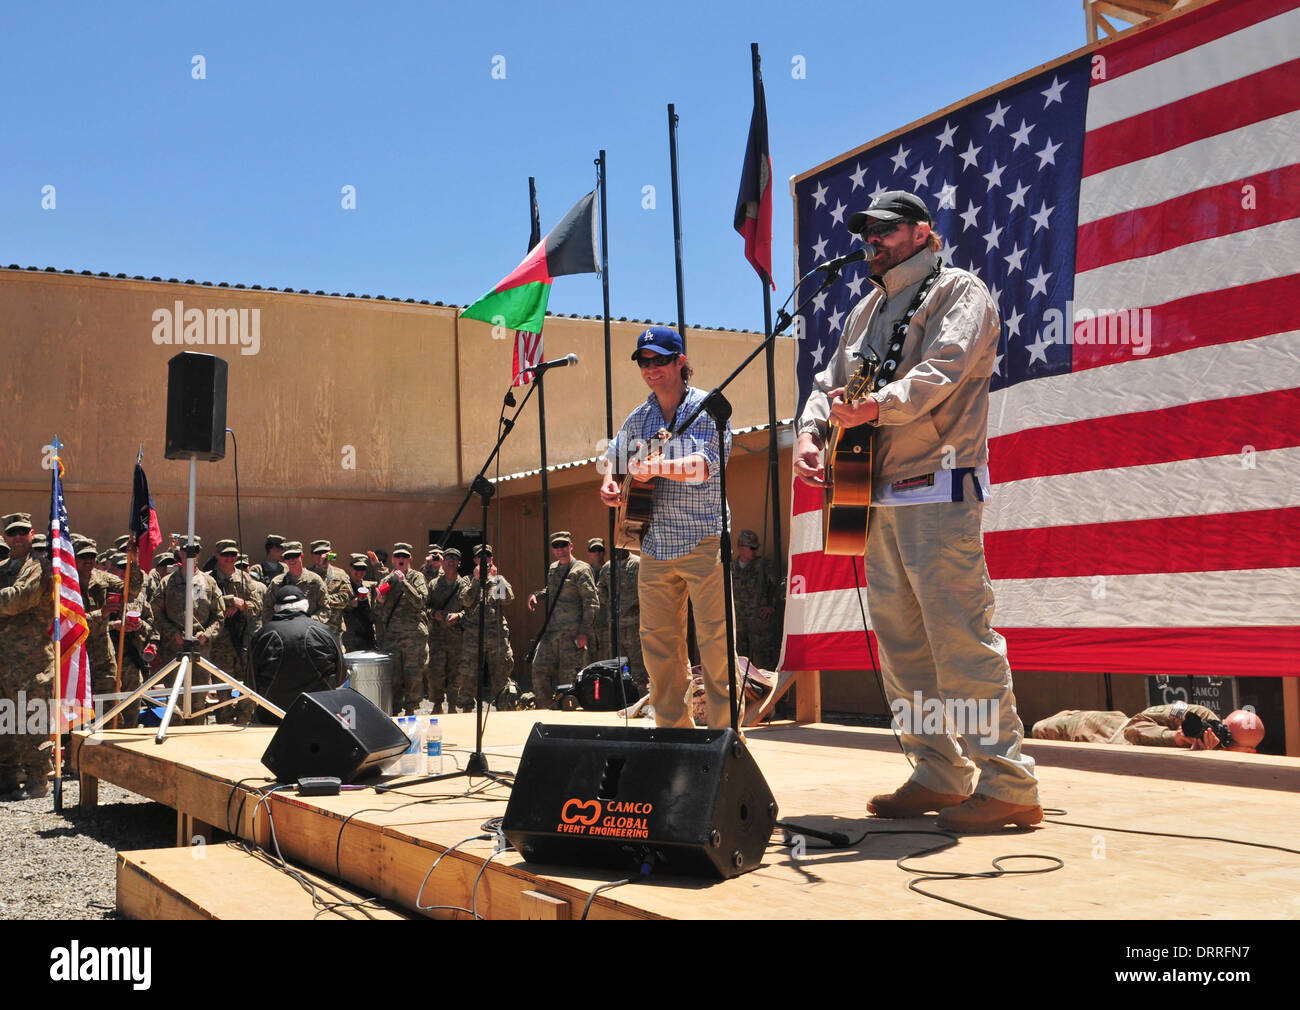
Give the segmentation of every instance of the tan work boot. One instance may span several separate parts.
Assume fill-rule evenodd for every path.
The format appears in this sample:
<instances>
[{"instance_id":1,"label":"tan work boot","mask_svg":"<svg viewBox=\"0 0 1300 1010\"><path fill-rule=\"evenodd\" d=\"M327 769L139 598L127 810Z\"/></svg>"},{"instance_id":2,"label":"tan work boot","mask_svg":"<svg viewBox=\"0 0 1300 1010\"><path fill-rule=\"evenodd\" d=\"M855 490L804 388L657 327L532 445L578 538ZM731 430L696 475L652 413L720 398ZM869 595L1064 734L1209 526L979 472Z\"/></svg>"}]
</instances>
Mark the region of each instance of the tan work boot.
<instances>
[{"instance_id":1,"label":"tan work boot","mask_svg":"<svg viewBox=\"0 0 1300 1010\"><path fill-rule=\"evenodd\" d=\"M1008 826L1026 828L1043 821L1043 811L1040 805L1018 805L989 796L976 794L963 803L941 810L936 824L940 830L963 833L985 833L1001 831Z\"/></svg>"},{"instance_id":2,"label":"tan work boot","mask_svg":"<svg viewBox=\"0 0 1300 1010\"><path fill-rule=\"evenodd\" d=\"M893 793L877 795L870 800L867 807L868 812L876 816L886 818L909 818L954 807L967 799L964 795L937 793L910 780Z\"/></svg>"}]
</instances>

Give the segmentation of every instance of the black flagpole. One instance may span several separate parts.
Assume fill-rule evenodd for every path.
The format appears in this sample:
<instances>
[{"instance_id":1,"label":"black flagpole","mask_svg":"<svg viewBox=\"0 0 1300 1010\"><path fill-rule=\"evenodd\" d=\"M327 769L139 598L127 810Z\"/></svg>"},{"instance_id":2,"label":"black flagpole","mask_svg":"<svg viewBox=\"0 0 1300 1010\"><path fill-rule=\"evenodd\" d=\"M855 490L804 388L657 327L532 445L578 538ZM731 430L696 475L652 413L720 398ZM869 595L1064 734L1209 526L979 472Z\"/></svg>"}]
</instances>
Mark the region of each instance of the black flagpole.
<instances>
[{"instance_id":1,"label":"black flagpole","mask_svg":"<svg viewBox=\"0 0 1300 1010\"><path fill-rule=\"evenodd\" d=\"M540 450L541 499L543 544L542 569L544 578L549 566L550 558L549 539L550 535L546 435L545 402L543 377L541 372L534 372L531 379L536 385L538 400L538 415ZM535 188L535 177L529 177L531 225L532 229L529 251L540 241L540 218ZM543 318L543 331L545 323Z\"/></svg>"},{"instance_id":2,"label":"black flagpole","mask_svg":"<svg viewBox=\"0 0 1300 1010\"><path fill-rule=\"evenodd\" d=\"M775 357L774 341L768 340L766 350L766 368L769 430L768 465L768 480L772 498L772 521L773 551L783 573L785 564L785 555L782 550L778 439L775 392ZM754 98L756 109L762 95L761 62L758 50L758 43L751 43L751 52ZM769 338L772 332L772 321L769 283L767 278L759 277L763 293L764 317L764 337ZM763 102L764 130L766 134L766 111L764 98ZM763 152L755 152L755 157L761 157ZM756 135L755 142L760 140Z\"/></svg>"},{"instance_id":3,"label":"black flagpole","mask_svg":"<svg viewBox=\"0 0 1300 1010\"><path fill-rule=\"evenodd\" d=\"M612 442L614 435L613 421L611 338L606 197L606 152L602 149L597 160L600 198L601 254L601 269L604 321L606 427L606 439ZM620 657L619 628L620 601L619 582L619 559L617 553L617 534L614 509L609 509L607 543L610 571L610 654L612 658Z\"/></svg>"},{"instance_id":4,"label":"black flagpole","mask_svg":"<svg viewBox=\"0 0 1300 1010\"><path fill-rule=\"evenodd\" d=\"M676 128L679 118L676 114L674 104L669 103L667 107L670 156L670 170L673 218L678 330L683 342L683 351L686 351L686 327L684 313L684 287L682 253L682 238L676 133Z\"/></svg>"}]
</instances>

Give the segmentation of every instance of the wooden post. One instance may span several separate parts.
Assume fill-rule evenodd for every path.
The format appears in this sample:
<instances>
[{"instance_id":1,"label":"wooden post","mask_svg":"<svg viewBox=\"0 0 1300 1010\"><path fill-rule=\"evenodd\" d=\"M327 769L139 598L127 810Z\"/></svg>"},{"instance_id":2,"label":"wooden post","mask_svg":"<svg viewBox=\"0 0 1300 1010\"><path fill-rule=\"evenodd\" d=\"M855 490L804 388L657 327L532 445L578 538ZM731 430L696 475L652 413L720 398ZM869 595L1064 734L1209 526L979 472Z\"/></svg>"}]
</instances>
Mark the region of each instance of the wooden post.
<instances>
[{"instance_id":1,"label":"wooden post","mask_svg":"<svg viewBox=\"0 0 1300 1010\"><path fill-rule=\"evenodd\" d=\"M572 919L572 909L569 902L534 890L527 890L520 893L520 903L519 916L521 920L547 920L566 921Z\"/></svg>"},{"instance_id":2,"label":"wooden post","mask_svg":"<svg viewBox=\"0 0 1300 1010\"><path fill-rule=\"evenodd\" d=\"M1282 682L1284 713L1285 753L1289 756L1300 756L1300 677L1283 677Z\"/></svg>"},{"instance_id":3,"label":"wooden post","mask_svg":"<svg viewBox=\"0 0 1300 1010\"><path fill-rule=\"evenodd\" d=\"M796 690L796 723L821 722L821 704L820 671L803 671L798 674Z\"/></svg>"}]
</instances>

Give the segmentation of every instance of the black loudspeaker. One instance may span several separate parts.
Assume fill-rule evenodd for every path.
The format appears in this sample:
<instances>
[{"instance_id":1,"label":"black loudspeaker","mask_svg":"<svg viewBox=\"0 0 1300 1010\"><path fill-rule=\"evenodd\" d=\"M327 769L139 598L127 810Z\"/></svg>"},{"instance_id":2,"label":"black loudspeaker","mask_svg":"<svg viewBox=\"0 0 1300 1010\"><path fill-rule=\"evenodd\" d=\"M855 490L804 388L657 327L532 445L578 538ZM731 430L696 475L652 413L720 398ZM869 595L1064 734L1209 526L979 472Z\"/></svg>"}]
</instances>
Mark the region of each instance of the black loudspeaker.
<instances>
[{"instance_id":1,"label":"black loudspeaker","mask_svg":"<svg viewBox=\"0 0 1300 1010\"><path fill-rule=\"evenodd\" d=\"M777 821L778 809L770 790L746 746L732 730L641 729L536 724L525 746L504 819L502 831L528 862L626 868L635 872L648 862L655 873L729 878L758 867Z\"/></svg>"},{"instance_id":2,"label":"black loudspeaker","mask_svg":"<svg viewBox=\"0 0 1300 1010\"><path fill-rule=\"evenodd\" d=\"M345 783L378 774L381 766L408 749L411 741L386 714L361 694L347 688L302 694L292 704L262 758L262 763L282 782L292 782L305 776L335 776Z\"/></svg>"},{"instance_id":3,"label":"black loudspeaker","mask_svg":"<svg viewBox=\"0 0 1300 1010\"><path fill-rule=\"evenodd\" d=\"M193 352L182 352L172 357L168 364L168 387L165 455L166 459L187 459L193 456L205 461L223 460L225 453L228 362L224 358Z\"/></svg>"}]
</instances>

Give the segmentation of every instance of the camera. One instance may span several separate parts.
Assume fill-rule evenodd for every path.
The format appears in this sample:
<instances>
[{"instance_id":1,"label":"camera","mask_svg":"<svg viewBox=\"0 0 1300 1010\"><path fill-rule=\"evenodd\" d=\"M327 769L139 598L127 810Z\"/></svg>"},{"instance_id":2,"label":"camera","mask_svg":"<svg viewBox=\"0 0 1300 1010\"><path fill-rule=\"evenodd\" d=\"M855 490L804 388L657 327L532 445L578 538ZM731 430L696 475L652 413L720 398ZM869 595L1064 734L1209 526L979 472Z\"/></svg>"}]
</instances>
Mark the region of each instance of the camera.
<instances>
[{"instance_id":1,"label":"camera","mask_svg":"<svg viewBox=\"0 0 1300 1010\"><path fill-rule=\"evenodd\" d=\"M1207 728L1213 731L1220 742L1220 747L1226 748L1232 744L1231 731L1227 725L1216 719L1202 719L1197 713L1189 711L1184 717L1181 729L1184 736L1190 739L1200 739Z\"/></svg>"}]
</instances>

